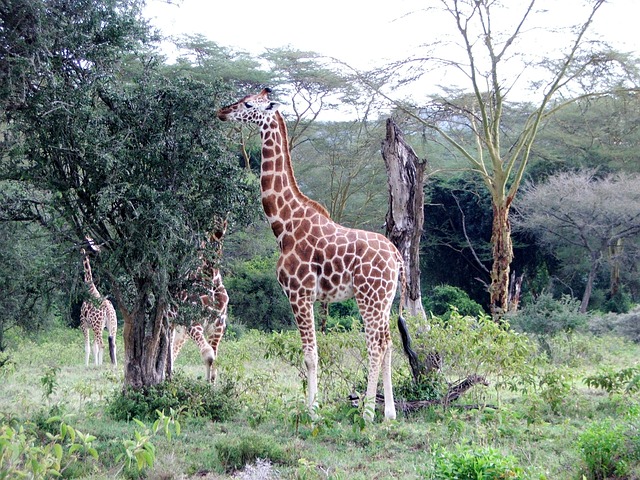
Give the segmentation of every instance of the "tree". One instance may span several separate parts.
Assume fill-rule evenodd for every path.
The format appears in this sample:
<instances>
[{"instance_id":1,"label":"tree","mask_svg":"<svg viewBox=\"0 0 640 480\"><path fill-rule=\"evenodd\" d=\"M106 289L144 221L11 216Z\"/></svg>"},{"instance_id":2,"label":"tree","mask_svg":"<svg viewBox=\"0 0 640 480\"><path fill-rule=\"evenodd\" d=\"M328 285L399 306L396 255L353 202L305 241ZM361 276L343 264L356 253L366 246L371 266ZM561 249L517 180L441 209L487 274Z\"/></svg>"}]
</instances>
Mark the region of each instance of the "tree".
<instances>
[{"instance_id":1,"label":"tree","mask_svg":"<svg viewBox=\"0 0 640 480\"><path fill-rule=\"evenodd\" d=\"M426 314L422 303L420 273L420 262L419 258L420 244L424 221L424 196L423 187L424 175L427 164L426 160L419 159L411 147L407 144L401 131L392 119L387 119L387 135L382 144L382 153L388 173L389 193L389 207L386 217L386 235L400 251L404 260L407 288L405 304L411 315L418 316L426 320Z\"/></svg>"},{"instance_id":2,"label":"tree","mask_svg":"<svg viewBox=\"0 0 640 480\"><path fill-rule=\"evenodd\" d=\"M520 186L540 126L550 115L582 96L594 95L624 87L621 83L607 83L610 78L626 78L634 74L626 68L625 57L606 48L596 52L595 44L587 42L587 32L604 0L590 0L581 23L574 27L572 38L560 37L559 44L568 46L557 58L550 57L536 63L530 58L523 62L522 41L529 35L536 35L535 41L540 42L542 37L542 21L554 12L537 10L537 0L513 3L496 0L441 0L442 9L456 31L461 56L449 51L439 56L436 47L453 45L445 41L430 46L434 49L426 55L401 61L385 70L385 78L395 69L404 83L417 79L433 67L450 69L452 83L459 73L471 93L456 94L451 100L445 96L434 98L430 104L417 108L397 100L392 92L385 94L378 78L365 77L367 83L426 127L436 132L439 138L466 161L469 169L482 180L491 197L493 217L492 232L492 262L489 293L492 313L498 317L508 310L509 277L513 251L509 211ZM520 81L530 81L540 96L538 103L530 106L529 113L519 130L510 130L503 117L508 95L518 91ZM509 23L503 29L497 28L504 19ZM544 32L551 36L551 28ZM456 136L462 130L466 135ZM466 142L470 134L472 141Z\"/></svg>"},{"instance_id":3,"label":"tree","mask_svg":"<svg viewBox=\"0 0 640 480\"><path fill-rule=\"evenodd\" d=\"M7 125L5 151L2 160L2 179L20 183L22 196L10 204L34 217L57 238L64 239L70 247L88 235L104 247L93 268L108 280L124 322L126 384L135 387L155 384L166 378L169 347L168 324L164 314L168 303L177 292L192 289L187 279L197 262L201 242L216 220L231 211L241 220L255 205L233 155L227 149L217 123L213 121L217 104L225 102L230 90L218 81L190 79L183 64L169 70L143 43L148 39L146 27L139 17L139 2L122 1L61 3L36 0L22 0L11 3L3 14L6 19L0 44L7 54L0 56L0 68L13 79L2 97Z\"/></svg>"},{"instance_id":4,"label":"tree","mask_svg":"<svg viewBox=\"0 0 640 480\"><path fill-rule=\"evenodd\" d=\"M598 270L609 260L619 264L638 253L633 247L633 240L640 238L640 175L608 175L599 179L593 170L574 173L568 172L556 174L543 183L526 185L518 202L514 222L517 228L532 232L541 244L550 249L559 257L567 269L586 275L580 310L586 313ZM581 259L587 259L585 266ZM629 245L624 250L621 245Z\"/></svg>"}]
</instances>

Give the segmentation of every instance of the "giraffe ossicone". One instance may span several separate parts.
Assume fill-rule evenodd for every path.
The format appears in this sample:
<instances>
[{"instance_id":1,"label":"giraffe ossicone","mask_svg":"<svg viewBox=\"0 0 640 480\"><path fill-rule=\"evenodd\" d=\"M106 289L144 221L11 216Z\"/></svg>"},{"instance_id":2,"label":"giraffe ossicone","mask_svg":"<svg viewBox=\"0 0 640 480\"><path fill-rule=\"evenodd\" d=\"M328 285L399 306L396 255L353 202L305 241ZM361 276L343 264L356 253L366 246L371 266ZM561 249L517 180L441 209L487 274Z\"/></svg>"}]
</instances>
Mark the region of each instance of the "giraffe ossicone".
<instances>
[{"instance_id":1,"label":"giraffe ossicone","mask_svg":"<svg viewBox=\"0 0 640 480\"><path fill-rule=\"evenodd\" d=\"M396 413L391 378L391 356L392 342L389 323L391 307L396 293L399 277L404 287L404 270L402 256L390 240L378 233L344 227L333 221L324 207L301 192L295 179L290 156L286 124L279 110L280 104L269 99L270 89L263 89L260 93L246 96L234 104L222 108L216 113L220 120L255 124L259 126L262 146L261 177L260 175L262 205L278 243L280 252L276 270L278 280L290 302L302 340L304 359L307 370L307 402L312 415L316 406L318 357L313 307L315 301L333 302L355 297L363 322L368 354L368 380L364 408L365 419L373 420L376 393L381 370L384 390L384 413L387 420L395 419ZM404 292L401 288L401 307Z\"/></svg>"}]
</instances>

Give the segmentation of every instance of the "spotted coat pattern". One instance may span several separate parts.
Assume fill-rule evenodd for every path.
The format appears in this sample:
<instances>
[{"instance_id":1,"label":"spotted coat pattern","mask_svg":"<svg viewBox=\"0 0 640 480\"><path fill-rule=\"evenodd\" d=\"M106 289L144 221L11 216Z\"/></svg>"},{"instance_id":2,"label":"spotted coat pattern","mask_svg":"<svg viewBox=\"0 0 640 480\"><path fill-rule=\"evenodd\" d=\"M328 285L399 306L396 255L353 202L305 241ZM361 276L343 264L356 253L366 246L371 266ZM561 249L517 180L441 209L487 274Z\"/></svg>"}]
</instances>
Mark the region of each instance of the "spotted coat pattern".
<instances>
[{"instance_id":1,"label":"spotted coat pattern","mask_svg":"<svg viewBox=\"0 0 640 480\"><path fill-rule=\"evenodd\" d=\"M395 246L385 237L377 233L348 228L333 222L323 206L305 196L298 187L291 163L286 125L278 110L279 104L268 99L269 88L255 95L249 95L231 105L221 108L216 115L220 120L257 124L260 129L262 148L261 177L261 198L263 207L279 246L280 256L277 265L277 278L290 302L301 337L308 378L308 405L313 415L316 404L318 359L313 307L314 301L333 302L355 297L363 320L369 360L368 382L364 412L365 418L372 419L379 374L382 369L385 404L385 418L394 419L396 414L391 381L391 337L389 324L390 310L397 289L399 274L404 275L402 258Z\"/></svg>"},{"instance_id":2,"label":"spotted coat pattern","mask_svg":"<svg viewBox=\"0 0 640 480\"><path fill-rule=\"evenodd\" d=\"M117 331L117 318L115 310L111 302L100 294L94 282L88 254L86 250L82 248L84 276L84 281L89 291L90 299L84 301L81 308L81 317L80 326L84 336L85 342L85 364L88 368L91 349L90 338L90 331L93 331L94 337L94 343L93 345L95 365L101 365L103 360L104 344L102 333L107 326L112 358L112 364L117 365L115 342Z\"/></svg>"}]
</instances>

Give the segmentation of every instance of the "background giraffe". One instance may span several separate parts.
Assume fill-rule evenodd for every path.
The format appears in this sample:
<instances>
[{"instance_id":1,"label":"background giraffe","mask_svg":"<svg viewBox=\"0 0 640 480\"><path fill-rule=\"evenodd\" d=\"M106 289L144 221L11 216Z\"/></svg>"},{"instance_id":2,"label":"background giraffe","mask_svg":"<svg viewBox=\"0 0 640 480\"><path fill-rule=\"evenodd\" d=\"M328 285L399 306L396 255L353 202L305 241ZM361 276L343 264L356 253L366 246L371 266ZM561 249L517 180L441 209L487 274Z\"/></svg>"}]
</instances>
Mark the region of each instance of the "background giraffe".
<instances>
[{"instance_id":1,"label":"background giraffe","mask_svg":"<svg viewBox=\"0 0 640 480\"><path fill-rule=\"evenodd\" d=\"M394 419L396 415L391 379L391 337L389 325L390 312L400 274L404 282L403 260L396 247L386 238L380 234L344 227L332 221L324 207L302 194L295 179L290 157L286 124L278 110L279 104L268 99L269 89L264 89L259 94L247 96L235 103L219 110L217 114L220 120L253 123L259 126L262 144L261 181L261 197L263 207L279 246L280 256L277 265L277 278L289 300L300 332L308 375L308 406L314 415L317 389L317 365L318 361L313 308L314 301L333 302L355 297L363 320L369 360L368 382L365 400L364 417L373 420L379 372L382 368L386 419Z\"/></svg>"},{"instance_id":2,"label":"background giraffe","mask_svg":"<svg viewBox=\"0 0 640 480\"><path fill-rule=\"evenodd\" d=\"M102 333L106 325L108 332L108 341L110 358L113 365L117 365L116 351L117 317L112 303L106 298L101 296L94 283L89 258L89 252L83 247L81 251L83 257L84 281L89 291L90 298L84 301L81 308L80 325L84 335L85 343L85 366L88 367L91 348L90 343L90 329L94 334L94 359L95 365L101 365L103 360L104 343ZM99 252L100 248L91 238L85 237L89 247L93 252Z\"/></svg>"},{"instance_id":3,"label":"background giraffe","mask_svg":"<svg viewBox=\"0 0 640 480\"><path fill-rule=\"evenodd\" d=\"M206 370L205 379L210 382L215 382L217 375L216 361L219 345L226 328L227 312L229 298L226 289L223 284L221 274L214 261L208 261L203 254L200 259L201 264L194 276L194 280L205 293L192 299L192 303L199 303L207 312L206 317L203 322L193 324L188 327L175 323L178 314L177 307L173 306L168 309L167 316L172 324L172 366L177 358L188 337L192 338L199 348ZM215 258L220 258L222 251L222 243L227 225L226 219L220 228L216 228L209 236L208 242L217 246L215 250ZM182 292L180 300L183 303L189 301L188 292Z\"/></svg>"}]
</instances>

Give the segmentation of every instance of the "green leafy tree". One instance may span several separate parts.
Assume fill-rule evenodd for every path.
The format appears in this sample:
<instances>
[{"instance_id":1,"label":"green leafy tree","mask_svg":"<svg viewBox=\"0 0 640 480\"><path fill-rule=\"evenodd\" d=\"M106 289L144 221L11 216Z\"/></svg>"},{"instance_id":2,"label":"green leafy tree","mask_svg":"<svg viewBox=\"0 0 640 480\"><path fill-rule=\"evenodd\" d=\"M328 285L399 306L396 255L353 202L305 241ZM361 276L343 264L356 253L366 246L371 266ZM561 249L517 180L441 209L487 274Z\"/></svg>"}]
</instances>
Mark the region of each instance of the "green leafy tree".
<instances>
[{"instance_id":1,"label":"green leafy tree","mask_svg":"<svg viewBox=\"0 0 640 480\"><path fill-rule=\"evenodd\" d=\"M139 18L139 2L122 1L61 3L38 0L23 0L10 3L0 45L12 55L1 55L0 68L10 74L14 85L2 97L7 128L7 147L2 163L2 179L20 183L25 194L12 204L30 214L54 235L78 244L87 234L103 247L93 269L104 274L124 320L125 360L125 383L134 387L156 384L165 378L169 349L169 328L164 312L174 293L191 288L187 275L196 266L201 242L216 220L233 210L241 220L254 206L234 156L226 150L224 138L214 121L216 108L227 100L228 89L217 80L191 79L182 65L170 70L144 45L148 39L146 25ZM21 42L29 35L34 41Z\"/></svg>"}]
</instances>

